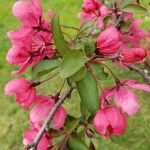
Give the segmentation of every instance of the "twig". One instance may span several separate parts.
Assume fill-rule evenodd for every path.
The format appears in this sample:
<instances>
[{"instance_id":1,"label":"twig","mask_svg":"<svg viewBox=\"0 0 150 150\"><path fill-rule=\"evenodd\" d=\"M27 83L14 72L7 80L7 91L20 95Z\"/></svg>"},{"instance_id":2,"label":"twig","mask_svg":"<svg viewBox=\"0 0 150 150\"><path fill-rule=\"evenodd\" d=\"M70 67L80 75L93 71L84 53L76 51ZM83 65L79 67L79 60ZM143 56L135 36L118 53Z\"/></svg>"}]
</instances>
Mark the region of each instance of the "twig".
<instances>
[{"instance_id":1,"label":"twig","mask_svg":"<svg viewBox=\"0 0 150 150\"><path fill-rule=\"evenodd\" d=\"M68 90L67 89L63 96L59 99L55 105L51 110L42 127L36 136L32 144L26 147L25 149L28 150L36 150L38 145L38 144L46 131L46 130L50 123L55 113L67 97L71 97L70 96L73 90L73 87L69 87Z\"/></svg>"},{"instance_id":2,"label":"twig","mask_svg":"<svg viewBox=\"0 0 150 150\"><path fill-rule=\"evenodd\" d=\"M150 76L147 70L145 69L143 69L131 64L126 64L127 67L131 70L133 70L140 74L145 80L149 85L150 83Z\"/></svg>"}]
</instances>

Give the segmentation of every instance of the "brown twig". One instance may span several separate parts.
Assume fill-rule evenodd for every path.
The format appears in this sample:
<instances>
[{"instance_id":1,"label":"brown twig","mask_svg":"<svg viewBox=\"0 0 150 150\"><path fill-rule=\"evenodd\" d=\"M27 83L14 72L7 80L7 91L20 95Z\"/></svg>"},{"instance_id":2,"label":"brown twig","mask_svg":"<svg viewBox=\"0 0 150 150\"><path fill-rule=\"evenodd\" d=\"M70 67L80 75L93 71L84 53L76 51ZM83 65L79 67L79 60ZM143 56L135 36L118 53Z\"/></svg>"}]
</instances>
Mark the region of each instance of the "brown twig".
<instances>
[{"instance_id":1,"label":"brown twig","mask_svg":"<svg viewBox=\"0 0 150 150\"><path fill-rule=\"evenodd\" d=\"M57 102L53 108L51 110L42 127L36 136L32 144L26 147L25 149L28 150L36 150L38 145L38 144L46 131L46 130L50 123L55 113L61 105L65 100L68 96L69 98L73 90L73 87L69 87L64 94Z\"/></svg>"},{"instance_id":2,"label":"brown twig","mask_svg":"<svg viewBox=\"0 0 150 150\"><path fill-rule=\"evenodd\" d=\"M126 64L127 67L131 70L133 70L141 75L145 80L149 85L150 83L150 76L147 70L145 69L143 69L131 64Z\"/></svg>"}]
</instances>

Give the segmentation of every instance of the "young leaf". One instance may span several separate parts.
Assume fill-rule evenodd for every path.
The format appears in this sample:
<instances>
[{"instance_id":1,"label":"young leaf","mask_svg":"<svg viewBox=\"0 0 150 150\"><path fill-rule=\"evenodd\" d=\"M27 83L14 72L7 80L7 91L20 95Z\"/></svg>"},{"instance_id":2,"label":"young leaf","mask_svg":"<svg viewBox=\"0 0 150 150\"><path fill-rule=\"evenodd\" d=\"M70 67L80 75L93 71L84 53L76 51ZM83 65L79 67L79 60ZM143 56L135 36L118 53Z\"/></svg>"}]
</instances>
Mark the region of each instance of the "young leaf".
<instances>
[{"instance_id":1,"label":"young leaf","mask_svg":"<svg viewBox=\"0 0 150 150\"><path fill-rule=\"evenodd\" d=\"M87 109L90 113L95 114L95 113L99 108L98 89L97 84L91 72L88 72L86 76L80 81L76 83L78 92L83 103Z\"/></svg>"},{"instance_id":2,"label":"young leaf","mask_svg":"<svg viewBox=\"0 0 150 150\"><path fill-rule=\"evenodd\" d=\"M87 56L86 58L85 54L78 50L72 50L66 54L63 60L61 68L60 75L62 78L66 78L70 77L79 71L85 64L87 60Z\"/></svg>"},{"instance_id":3,"label":"young leaf","mask_svg":"<svg viewBox=\"0 0 150 150\"><path fill-rule=\"evenodd\" d=\"M104 67L97 63L93 63L95 64L91 64L91 69L94 74L95 75L97 79L101 80L105 80L108 76L108 72L107 74L104 70Z\"/></svg>"},{"instance_id":4,"label":"young leaf","mask_svg":"<svg viewBox=\"0 0 150 150\"><path fill-rule=\"evenodd\" d=\"M34 78L42 76L54 70L60 66L60 61L56 60L51 60L53 59L49 60L44 60L34 66L33 67L31 71L32 77Z\"/></svg>"},{"instance_id":5,"label":"young leaf","mask_svg":"<svg viewBox=\"0 0 150 150\"><path fill-rule=\"evenodd\" d=\"M96 50L95 45L95 41L91 39L87 38L86 38L82 40L83 46L84 44L84 49L86 53L88 56L92 55L95 51Z\"/></svg>"},{"instance_id":6,"label":"young leaf","mask_svg":"<svg viewBox=\"0 0 150 150\"><path fill-rule=\"evenodd\" d=\"M133 0L125 0L121 1L118 5L120 9L121 7L121 9L128 5L128 4L132 4L133 2Z\"/></svg>"},{"instance_id":7,"label":"young leaf","mask_svg":"<svg viewBox=\"0 0 150 150\"><path fill-rule=\"evenodd\" d=\"M68 116L67 120L65 124L65 129L66 127L67 133L68 135L72 133L75 128L79 125L79 119L73 118L75 117Z\"/></svg>"},{"instance_id":8,"label":"young leaf","mask_svg":"<svg viewBox=\"0 0 150 150\"><path fill-rule=\"evenodd\" d=\"M71 137L68 142L69 146L69 150L88 150L88 146L86 144L83 140L83 139L80 138L76 136L77 137Z\"/></svg>"},{"instance_id":9,"label":"young leaf","mask_svg":"<svg viewBox=\"0 0 150 150\"><path fill-rule=\"evenodd\" d=\"M54 42L57 50L60 54L62 56L64 56L69 50L70 52L70 49L67 44L64 38L60 25L59 19L59 15L57 14L56 14L53 19L52 22L52 33Z\"/></svg>"},{"instance_id":10,"label":"young leaf","mask_svg":"<svg viewBox=\"0 0 150 150\"><path fill-rule=\"evenodd\" d=\"M147 13L147 9L137 4L129 4L125 6L122 10L122 11L130 13Z\"/></svg>"}]
</instances>

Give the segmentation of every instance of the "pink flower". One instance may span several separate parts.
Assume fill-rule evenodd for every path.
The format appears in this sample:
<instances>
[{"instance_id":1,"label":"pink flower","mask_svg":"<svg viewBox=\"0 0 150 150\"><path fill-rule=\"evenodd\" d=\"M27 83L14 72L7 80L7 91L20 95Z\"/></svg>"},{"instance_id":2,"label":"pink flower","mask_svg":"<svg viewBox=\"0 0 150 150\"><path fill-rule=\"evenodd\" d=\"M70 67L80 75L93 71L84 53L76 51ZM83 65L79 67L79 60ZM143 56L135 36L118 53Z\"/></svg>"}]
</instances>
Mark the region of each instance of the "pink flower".
<instances>
[{"instance_id":1,"label":"pink flower","mask_svg":"<svg viewBox=\"0 0 150 150\"><path fill-rule=\"evenodd\" d=\"M104 55L107 55L116 53L120 49L121 45L120 37L118 31L117 32L116 28L112 27L110 27L108 28L101 33L97 39L97 47L99 52Z\"/></svg>"},{"instance_id":2,"label":"pink flower","mask_svg":"<svg viewBox=\"0 0 150 150\"><path fill-rule=\"evenodd\" d=\"M31 145L35 137L39 131L38 129L33 128L31 129L26 130L23 134L23 144L26 146L30 145L30 143ZM49 146L53 145L52 144L52 141L49 137L48 133L44 134L39 143L37 147L37 150L47 150Z\"/></svg>"},{"instance_id":3,"label":"pink flower","mask_svg":"<svg viewBox=\"0 0 150 150\"><path fill-rule=\"evenodd\" d=\"M14 16L15 16L21 21L24 26L28 27L32 27L36 26L39 22L38 22L40 18L42 19L41 17L43 16L42 11L41 4L40 6L39 0L30 0L26 1L20 0L16 2L13 7L12 11Z\"/></svg>"},{"instance_id":4,"label":"pink flower","mask_svg":"<svg viewBox=\"0 0 150 150\"><path fill-rule=\"evenodd\" d=\"M150 85L138 83L137 81L133 80L127 80L120 82L116 87L110 88L105 90L101 97L101 102L102 108L104 107L105 103L105 101L110 101L114 95L114 100L116 105L119 107L130 116L131 116L135 114L139 111L140 107L136 100L136 97L134 93L130 90L131 88L143 90L147 92L150 92Z\"/></svg>"},{"instance_id":5,"label":"pink flower","mask_svg":"<svg viewBox=\"0 0 150 150\"><path fill-rule=\"evenodd\" d=\"M31 109L30 115L30 119L32 123L36 126L37 126L43 122L48 115L52 108L55 104L55 101L51 98L47 96L37 96L36 99L36 103L32 110ZM65 109L61 106L56 112L54 115L53 120L53 124L55 129L59 129L59 128L63 127L66 117L66 113Z\"/></svg>"},{"instance_id":6,"label":"pink flower","mask_svg":"<svg viewBox=\"0 0 150 150\"><path fill-rule=\"evenodd\" d=\"M27 67L34 65L39 62L45 58L52 58L55 53L52 42L51 26L49 24L44 18L43 16L42 9L38 0L31 0L25 1L19 0L14 4L13 9L13 13L22 23L23 27L20 28L15 31L8 32L8 36L10 39L13 45L11 49L9 51L6 58L8 62L15 65L19 65L19 70L11 72L14 74L18 74L21 73L25 71Z\"/></svg>"},{"instance_id":7,"label":"pink flower","mask_svg":"<svg viewBox=\"0 0 150 150\"><path fill-rule=\"evenodd\" d=\"M138 19L134 21L129 27L128 34L125 35L123 39L126 43L130 43L134 44L134 47L139 47L140 45L139 44L140 40L146 38L144 37L148 36L148 32L147 32L144 30L139 28L141 21L142 20Z\"/></svg>"},{"instance_id":8,"label":"pink flower","mask_svg":"<svg viewBox=\"0 0 150 150\"><path fill-rule=\"evenodd\" d=\"M147 54L147 51L145 49L141 48L132 48L128 50L126 50L121 54L123 58L122 57L122 62L127 63L133 63L137 62L142 61L146 58Z\"/></svg>"},{"instance_id":9,"label":"pink flower","mask_svg":"<svg viewBox=\"0 0 150 150\"><path fill-rule=\"evenodd\" d=\"M97 112L95 117L94 120L94 126L97 131L97 132L106 137L110 137L112 135L121 135L123 134L125 130L127 125L126 124L126 120L125 115L121 112L120 112L118 108L114 106L110 107L106 107L102 109Z\"/></svg>"},{"instance_id":10,"label":"pink flower","mask_svg":"<svg viewBox=\"0 0 150 150\"><path fill-rule=\"evenodd\" d=\"M10 64L19 65L19 69L18 71L14 71L11 73L16 74L17 74L21 73L25 71L27 67L32 66L39 62L45 58L52 58L55 53L55 51L53 49L52 42L51 44L52 39L51 35L46 33L41 33L43 34L37 33L36 35L32 36L32 35L27 37L23 40L22 38L22 41L16 41L13 45L12 47L7 54L6 58L7 60Z\"/></svg>"},{"instance_id":11,"label":"pink flower","mask_svg":"<svg viewBox=\"0 0 150 150\"><path fill-rule=\"evenodd\" d=\"M31 105L35 99L36 94L36 90L35 87L34 87L32 82L26 80L21 78L16 78L18 79L15 79L11 81L8 83L7 84L5 87L5 93L9 95L15 94L16 96L16 102L20 104L23 108L28 109Z\"/></svg>"},{"instance_id":12,"label":"pink flower","mask_svg":"<svg viewBox=\"0 0 150 150\"><path fill-rule=\"evenodd\" d=\"M84 0L84 3L82 7L84 12L89 13L93 12L100 8L101 5L99 1L97 0Z\"/></svg>"},{"instance_id":13,"label":"pink flower","mask_svg":"<svg viewBox=\"0 0 150 150\"><path fill-rule=\"evenodd\" d=\"M100 1L96 0L85 0L82 9L83 7L83 12L79 13L79 18L81 18L81 24L86 23L84 22L92 21L94 22L94 26L96 27L98 26L100 28L104 27L103 26L103 21L104 17L108 15L109 13L110 15L110 12L108 8L104 5L102 5Z\"/></svg>"}]
</instances>

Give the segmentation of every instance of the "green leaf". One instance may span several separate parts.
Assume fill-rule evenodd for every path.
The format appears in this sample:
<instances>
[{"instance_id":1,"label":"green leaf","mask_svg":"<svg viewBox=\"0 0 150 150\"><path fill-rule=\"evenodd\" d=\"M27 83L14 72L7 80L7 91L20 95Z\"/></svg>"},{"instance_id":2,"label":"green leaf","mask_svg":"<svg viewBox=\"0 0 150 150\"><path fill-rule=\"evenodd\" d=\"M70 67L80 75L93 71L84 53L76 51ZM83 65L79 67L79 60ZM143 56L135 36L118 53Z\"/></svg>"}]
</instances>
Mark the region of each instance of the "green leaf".
<instances>
[{"instance_id":1,"label":"green leaf","mask_svg":"<svg viewBox=\"0 0 150 150\"><path fill-rule=\"evenodd\" d=\"M69 150L88 150L88 146L86 144L84 140L76 136L77 137L71 137L68 142L69 148Z\"/></svg>"},{"instance_id":2,"label":"green leaf","mask_svg":"<svg viewBox=\"0 0 150 150\"><path fill-rule=\"evenodd\" d=\"M80 30L81 35L86 37L93 31L94 27L93 28L94 21L89 21L84 23L83 23Z\"/></svg>"},{"instance_id":3,"label":"green leaf","mask_svg":"<svg viewBox=\"0 0 150 150\"><path fill-rule=\"evenodd\" d=\"M125 6L122 10L122 11L130 13L147 13L147 9L137 4L129 4Z\"/></svg>"},{"instance_id":4,"label":"green leaf","mask_svg":"<svg viewBox=\"0 0 150 150\"><path fill-rule=\"evenodd\" d=\"M103 66L97 63L93 63L95 64L91 64L91 69L95 76L98 80L104 80L108 77L108 73L106 73Z\"/></svg>"},{"instance_id":5,"label":"green leaf","mask_svg":"<svg viewBox=\"0 0 150 150\"><path fill-rule=\"evenodd\" d=\"M95 51L96 49L95 44L95 40L87 38L83 39L82 38L82 42L84 46L84 49L86 53L88 56L92 55Z\"/></svg>"},{"instance_id":6,"label":"green leaf","mask_svg":"<svg viewBox=\"0 0 150 150\"><path fill-rule=\"evenodd\" d=\"M70 49L67 44L64 38L60 25L59 19L59 15L57 14L53 17L52 24L52 33L54 42L57 50L60 54L62 56L64 56L69 50L70 52Z\"/></svg>"},{"instance_id":7,"label":"green leaf","mask_svg":"<svg viewBox=\"0 0 150 150\"><path fill-rule=\"evenodd\" d=\"M84 67L82 67L79 71L69 78L69 81L72 82L76 82L82 80L87 73L87 69Z\"/></svg>"},{"instance_id":8,"label":"green leaf","mask_svg":"<svg viewBox=\"0 0 150 150\"><path fill-rule=\"evenodd\" d=\"M51 59L52 60L44 60L34 66L33 67L31 71L32 77L34 78L42 76L54 70L60 66L60 61Z\"/></svg>"},{"instance_id":9,"label":"green leaf","mask_svg":"<svg viewBox=\"0 0 150 150\"><path fill-rule=\"evenodd\" d=\"M87 119L87 118L90 114L82 101L80 101L80 105L81 113L83 119Z\"/></svg>"},{"instance_id":10,"label":"green leaf","mask_svg":"<svg viewBox=\"0 0 150 150\"><path fill-rule=\"evenodd\" d=\"M63 60L61 68L60 75L62 78L66 78L70 77L79 71L85 64L87 60L87 58L84 53L78 50L72 50L66 54Z\"/></svg>"},{"instance_id":11,"label":"green leaf","mask_svg":"<svg viewBox=\"0 0 150 150\"><path fill-rule=\"evenodd\" d=\"M68 116L67 121L65 123L65 127L67 131L67 133L68 135L72 133L74 130L79 124L79 119L73 118L75 117Z\"/></svg>"},{"instance_id":12,"label":"green leaf","mask_svg":"<svg viewBox=\"0 0 150 150\"><path fill-rule=\"evenodd\" d=\"M124 0L118 4L119 9L120 8L123 8L129 4L132 4L133 2L133 0Z\"/></svg>"},{"instance_id":13,"label":"green leaf","mask_svg":"<svg viewBox=\"0 0 150 150\"><path fill-rule=\"evenodd\" d=\"M87 109L90 113L95 114L95 113L99 108L99 100L98 89L97 84L91 72L88 72L86 76L80 81L76 83L78 92L83 103Z\"/></svg>"}]
</instances>

